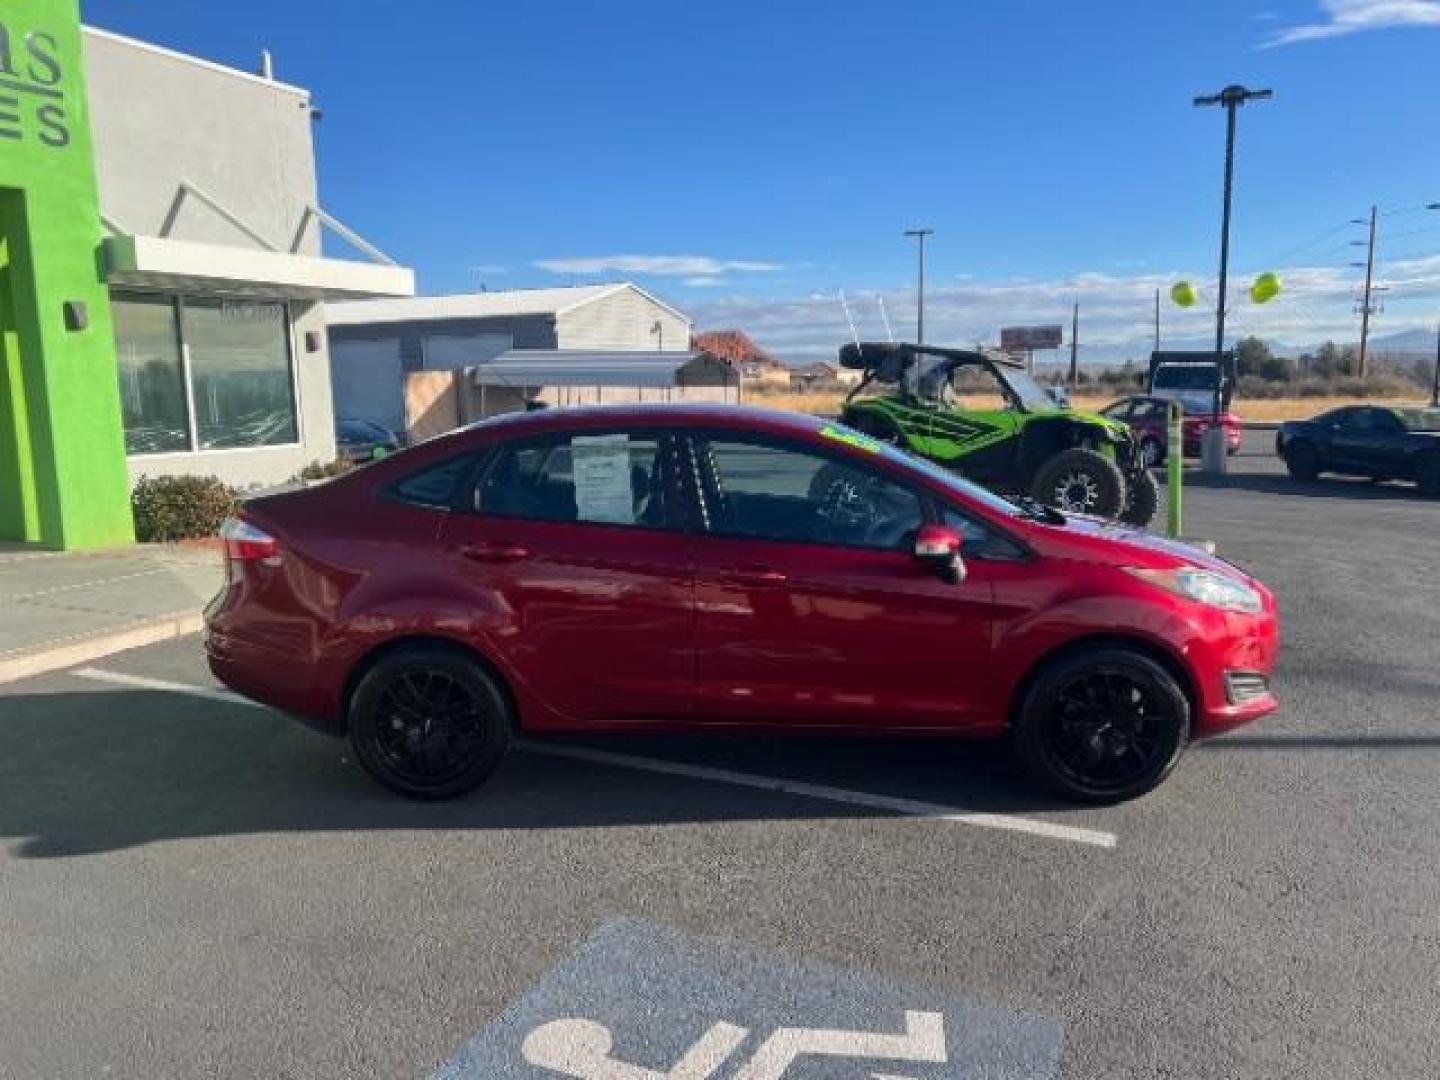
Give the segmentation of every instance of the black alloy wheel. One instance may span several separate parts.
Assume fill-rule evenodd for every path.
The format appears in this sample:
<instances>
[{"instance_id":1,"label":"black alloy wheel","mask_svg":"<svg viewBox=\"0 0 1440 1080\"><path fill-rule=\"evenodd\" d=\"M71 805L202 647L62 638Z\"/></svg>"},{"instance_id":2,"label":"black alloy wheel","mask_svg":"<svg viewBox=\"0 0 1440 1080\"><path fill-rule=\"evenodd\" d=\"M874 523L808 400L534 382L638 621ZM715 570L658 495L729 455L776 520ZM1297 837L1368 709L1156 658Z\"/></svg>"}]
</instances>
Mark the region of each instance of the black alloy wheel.
<instances>
[{"instance_id":1,"label":"black alloy wheel","mask_svg":"<svg viewBox=\"0 0 1440 1080\"><path fill-rule=\"evenodd\" d=\"M1072 653L1046 668L1032 686L1017 719L1015 734L1020 755L1032 772L1060 793L1086 802L1107 803L1135 797L1156 787L1174 768L1188 740L1191 710L1185 694L1169 671L1144 654L1124 648L1098 648Z\"/></svg>"},{"instance_id":2,"label":"black alloy wheel","mask_svg":"<svg viewBox=\"0 0 1440 1080\"><path fill-rule=\"evenodd\" d=\"M439 646L409 647L385 656L362 677L353 695L349 715L349 736L360 764L381 784L404 796L420 799L448 799L476 788L496 769L508 745L513 721L507 699L484 669L462 652Z\"/></svg>"}]
</instances>

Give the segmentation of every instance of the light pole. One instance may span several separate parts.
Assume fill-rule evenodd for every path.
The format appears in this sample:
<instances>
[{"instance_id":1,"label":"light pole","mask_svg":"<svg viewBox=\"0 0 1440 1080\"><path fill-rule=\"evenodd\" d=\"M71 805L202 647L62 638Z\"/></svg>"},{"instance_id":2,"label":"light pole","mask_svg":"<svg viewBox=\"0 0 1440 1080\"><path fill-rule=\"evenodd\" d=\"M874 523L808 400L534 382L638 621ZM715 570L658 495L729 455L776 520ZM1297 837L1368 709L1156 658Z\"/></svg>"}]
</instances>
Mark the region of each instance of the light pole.
<instances>
[{"instance_id":1,"label":"light pole","mask_svg":"<svg viewBox=\"0 0 1440 1080\"><path fill-rule=\"evenodd\" d=\"M1227 129L1224 170L1223 203L1216 329L1215 356L1217 371L1212 406L1212 423L1205 433L1201 459L1206 472L1225 472L1227 447L1224 429L1220 423L1221 403L1221 389L1224 373L1223 362L1233 175L1234 146L1236 127L1236 110L1250 100L1265 100L1274 96L1271 89L1251 90L1239 85L1232 85L1213 95L1196 96L1192 101L1195 106L1223 106L1227 114Z\"/></svg>"},{"instance_id":2,"label":"light pole","mask_svg":"<svg viewBox=\"0 0 1440 1080\"><path fill-rule=\"evenodd\" d=\"M924 344L924 299L925 277L925 242L927 237L934 234L933 228L926 227L905 230L903 235L907 237L913 237L917 240L918 256L917 322L917 344Z\"/></svg>"}]
</instances>

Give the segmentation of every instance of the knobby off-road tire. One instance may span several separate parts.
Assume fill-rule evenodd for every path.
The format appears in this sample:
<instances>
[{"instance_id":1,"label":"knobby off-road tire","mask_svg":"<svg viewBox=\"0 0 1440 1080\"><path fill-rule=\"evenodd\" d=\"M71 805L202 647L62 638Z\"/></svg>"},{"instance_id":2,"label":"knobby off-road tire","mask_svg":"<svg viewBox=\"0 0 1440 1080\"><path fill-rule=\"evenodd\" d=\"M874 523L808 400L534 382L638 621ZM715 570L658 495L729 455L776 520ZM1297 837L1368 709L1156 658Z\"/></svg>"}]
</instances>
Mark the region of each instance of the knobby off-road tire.
<instances>
[{"instance_id":1,"label":"knobby off-road tire","mask_svg":"<svg viewBox=\"0 0 1440 1080\"><path fill-rule=\"evenodd\" d=\"M1031 486L1031 494L1037 501L1065 512L1081 513L1114 518L1120 515L1126 504L1126 484L1123 474L1112 460L1095 451L1083 448L1072 448L1059 453L1044 463L1036 473Z\"/></svg>"},{"instance_id":2,"label":"knobby off-road tire","mask_svg":"<svg viewBox=\"0 0 1440 1080\"><path fill-rule=\"evenodd\" d=\"M1147 470L1142 470L1127 484L1127 506L1121 518L1124 522L1142 528L1149 525L1158 511L1160 496L1159 486L1154 476Z\"/></svg>"}]
</instances>

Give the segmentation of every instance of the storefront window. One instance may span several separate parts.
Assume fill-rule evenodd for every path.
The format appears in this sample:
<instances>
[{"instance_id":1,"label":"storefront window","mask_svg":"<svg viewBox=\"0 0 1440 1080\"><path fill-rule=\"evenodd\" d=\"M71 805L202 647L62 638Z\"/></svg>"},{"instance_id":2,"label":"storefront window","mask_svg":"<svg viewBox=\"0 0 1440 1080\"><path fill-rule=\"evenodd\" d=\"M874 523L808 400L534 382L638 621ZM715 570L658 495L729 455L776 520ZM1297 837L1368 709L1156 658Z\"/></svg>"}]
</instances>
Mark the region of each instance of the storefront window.
<instances>
[{"instance_id":1,"label":"storefront window","mask_svg":"<svg viewBox=\"0 0 1440 1080\"><path fill-rule=\"evenodd\" d=\"M127 452L133 455L295 444L298 440L288 316L285 305L277 302L128 294L112 296Z\"/></svg>"},{"instance_id":2,"label":"storefront window","mask_svg":"<svg viewBox=\"0 0 1440 1080\"><path fill-rule=\"evenodd\" d=\"M189 351L199 450L293 444L298 438L285 306L278 303L186 298L182 308L185 341Z\"/></svg>"},{"instance_id":3,"label":"storefront window","mask_svg":"<svg viewBox=\"0 0 1440 1080\"><path fill-rule=\"evenodd\" d=\"M112 305L117 346L119 379L127 453L136 454L182 451L190 449L189 428L181 352L173 298L116 296Z\"/></svg>"}]
</instances>

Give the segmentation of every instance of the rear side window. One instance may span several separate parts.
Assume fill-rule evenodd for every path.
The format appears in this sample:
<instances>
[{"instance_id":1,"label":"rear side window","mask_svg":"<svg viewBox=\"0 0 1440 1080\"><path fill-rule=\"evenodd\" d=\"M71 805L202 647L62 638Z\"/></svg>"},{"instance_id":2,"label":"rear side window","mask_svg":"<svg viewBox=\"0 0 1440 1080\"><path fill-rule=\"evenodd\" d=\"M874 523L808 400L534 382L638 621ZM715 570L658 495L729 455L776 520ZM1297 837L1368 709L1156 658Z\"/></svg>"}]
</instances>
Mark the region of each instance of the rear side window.
<instances>
[{"instance_id":1,"label":"rear side window","mask_svg":"<svg viewBox=\"0 0 1440 1080\"><path fill-rule=\"evenodd\" d=\"M389 489L388 495L394 499L420 506L448 509L453 505L456 493L462 480L467 476L475 460L474 455L466 455L429 466L404 478Z\"/></svg>"},{"instance_id":2,"label":"rear side window","mask_svg":"<svg viewBox=\"0 0 1440 1080\"><path fill-rule=\"evenodd\" d=\"M657 528L664 527L670 522L670 484L666 458L667 441L657 435L620 432L602 433L583 432L510 443L500 448L475 491L474 508L481 514L554 522L575 522Z\"/></svg>"}]
</instances>

